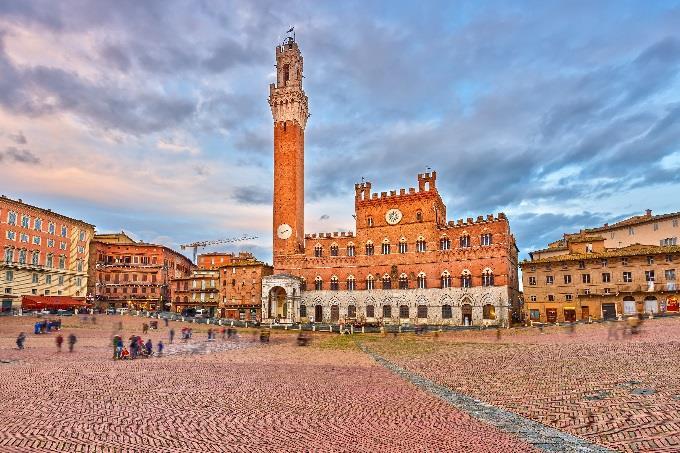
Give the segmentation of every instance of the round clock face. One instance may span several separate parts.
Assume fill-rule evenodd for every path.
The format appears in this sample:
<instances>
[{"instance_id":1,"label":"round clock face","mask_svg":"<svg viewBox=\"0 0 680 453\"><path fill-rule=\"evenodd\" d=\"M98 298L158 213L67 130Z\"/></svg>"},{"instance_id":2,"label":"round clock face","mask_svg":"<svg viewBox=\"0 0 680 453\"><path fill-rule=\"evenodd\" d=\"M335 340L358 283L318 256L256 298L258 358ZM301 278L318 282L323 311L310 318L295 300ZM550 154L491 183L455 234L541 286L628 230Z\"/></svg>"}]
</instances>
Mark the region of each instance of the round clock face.
<instances>
[{"instance_id":1,"label":"round clock face","mask_svg":"<svg viewBox=\"0 0 680 453\"><path fill-rule=\"evenodd\" d=\"M398 209L394 208L387 211L385 218L388 224L393 225L394 225L398 224L401 220L403 216L401 211Z\"/></svg>"},{"instance_id":2,"label":"round clock face","mask_svg":"<svg viewBox=\"0 0 680 453\"><path fill-rule=\"evenodd\" d=\"M284 223L284 224L279 225L277 229L277 234L278 238L285 240L289 238L292 234L292 229L289 225Z\"/></svg>"}]
</instances>

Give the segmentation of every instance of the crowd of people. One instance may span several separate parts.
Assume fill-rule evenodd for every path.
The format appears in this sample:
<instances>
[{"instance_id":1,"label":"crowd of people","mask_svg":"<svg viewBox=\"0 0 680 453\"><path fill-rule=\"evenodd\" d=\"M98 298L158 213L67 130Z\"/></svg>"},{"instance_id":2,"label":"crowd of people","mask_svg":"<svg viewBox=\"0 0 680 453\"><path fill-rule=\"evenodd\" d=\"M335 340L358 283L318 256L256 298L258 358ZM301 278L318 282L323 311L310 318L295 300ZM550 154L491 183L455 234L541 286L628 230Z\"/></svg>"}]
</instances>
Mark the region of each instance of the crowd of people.
<instances>
[{"instance_id":1,"label":"crowd of people","mask_svg":"<svg viewBox=\"0 0 680 453\"><path fill-rule=\"evenodd\" d=\"M149 337L145 343L141 336L133 335L129 338L129 348L125 345L121 336L116 334L113 339L113 360L131 360L139 358L147 358L152 356L154 350L152 341ZM156 354L160 356L163 352L164 348L163 340L159 340L156 345Z\"/></svg>"}]
</instances>

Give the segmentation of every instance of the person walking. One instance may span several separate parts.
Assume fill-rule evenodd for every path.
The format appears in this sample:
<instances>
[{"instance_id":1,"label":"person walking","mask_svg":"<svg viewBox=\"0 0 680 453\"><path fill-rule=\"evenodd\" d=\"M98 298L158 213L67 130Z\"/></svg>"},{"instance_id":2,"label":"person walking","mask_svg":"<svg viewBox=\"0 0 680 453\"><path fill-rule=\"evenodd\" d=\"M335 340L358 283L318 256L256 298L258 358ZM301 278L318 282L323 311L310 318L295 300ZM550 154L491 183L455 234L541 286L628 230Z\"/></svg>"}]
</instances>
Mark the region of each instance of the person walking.
<instances>
[{"instance_id":1,"label":"person walking","mask_svg":"<svg viewBox=\"0 0 680 453\"><path fill-rule=\"evenodd\" d=\"M162 341L163 340L159 340L157 344L157 352L158 356L161 356L163 352L164 346L164 345Z\"/></svg>"},{"instance_id":2,"label":"person walking","mask_svg":"<svg viewBox=\"0 0 680 453\"><path fill-rule=\"evenodd\" d=\"M146 343L145 346L147 356L151 356L153 351L153 347L151 339L149 338Z\"/></svg>"},{"instance_id":3,"label":"person walking","mask_svg":"<svg viewBox=\"0 0 680 453\"><path fill-rule=\"evenodd\" d=\"M16 340L16 343L19 350L23 350L24 348L24 344L26 337L26 336L24 332L21 332L18 336Z\"/></svg>"},{"instance_id":4,"label":"person walking","mask_svg":"<svg viewBox=\"0 0 680 453\"><path fill-rule=\"evenodd\" d=\"M69 352L73 352L74 346L77 340L75 334L71 333L68 338Z\"/></svg>"},{"instance_id":5,"label":"person walking","mask_svg":"<svg viewBox=\"0 0 680 453\"><path fill-rule=\"evenodd\" d=\"M175 330L174 329L170 329L169 334L169 343L172 344L174 339L175 334Z\"/></svg>"},{"instance_id":6,"label":"person walking","mask_svg":"<svg viewBox=\"0 0 680 453\"><path fill-rule=\"evenodd\" d=\"M63 341L64 340L62 335L60 334L56 337L55 342L59 353L60 351L61 353Z\"/></svg>"},{"instance_id":7,"label":"person walking","mask_svg":"<svg viewBox=\"0 0 680 453\"><path fill-rule=\"evenodd\" d=\"M164 323L165 327L168 327L169 323L168 318L164 318Z\"/></svg>"},{"instance_id":8,"label":"person walking","mask_svg":"<svg viewBox=\"0 0 680 453\"><path fill-rule=\"evenodd\" d=\"M143 323L143 333L145 336L148 332L149 326L147 323Z\"/></svg>"}]
</instances>

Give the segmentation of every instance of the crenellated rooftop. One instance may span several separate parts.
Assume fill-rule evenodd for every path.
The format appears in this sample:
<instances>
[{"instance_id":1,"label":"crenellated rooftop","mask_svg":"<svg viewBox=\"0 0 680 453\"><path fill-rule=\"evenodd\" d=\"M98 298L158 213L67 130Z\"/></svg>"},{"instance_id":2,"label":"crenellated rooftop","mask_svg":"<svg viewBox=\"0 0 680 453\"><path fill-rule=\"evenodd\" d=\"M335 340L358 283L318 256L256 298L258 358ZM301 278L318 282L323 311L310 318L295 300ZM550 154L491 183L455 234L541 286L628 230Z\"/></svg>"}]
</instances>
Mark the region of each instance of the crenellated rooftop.
<instances>
[{"instance_id":1,"label":"crenellated rooftop","mask_svg":"<svg viewBox=\"0 0 680 453\"><path fill-rule=\"evenodd\" d=\"M501 221L507 221L507 218L505 214L501 212L494 216L493 214L489 214L485 217L481 215L477 216L476 220L470 216L466 219L459 219L456 221L448 221L446 225L441 228L452 228L467 227L471 225L475 225Z\"/></svg>"},{"instance_id":2,"label":"crenellated rooftop","mask_svg":"<svg viewBox=\"0 0 680 453\"><path fill-rule=\"evenodd\" d=\"M355 237L354 232L351 231L347 232L339 232L335 232L323 233L309 233L305 234L305 239L315 239L336 238L351 238Z\"/></svg>"}]
</instances>

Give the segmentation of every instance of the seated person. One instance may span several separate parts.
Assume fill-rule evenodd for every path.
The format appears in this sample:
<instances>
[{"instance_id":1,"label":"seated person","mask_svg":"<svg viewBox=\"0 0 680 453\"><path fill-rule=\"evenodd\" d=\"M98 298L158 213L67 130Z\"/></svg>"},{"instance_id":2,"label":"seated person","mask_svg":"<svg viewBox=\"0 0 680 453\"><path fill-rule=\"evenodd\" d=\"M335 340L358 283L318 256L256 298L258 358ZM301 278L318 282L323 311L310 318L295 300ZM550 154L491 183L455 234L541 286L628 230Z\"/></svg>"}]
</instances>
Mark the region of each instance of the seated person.
<instances>
[{"instance_id":1,"label":"seated person","mask_svg":"<svg viewBox=\"0 0 680 453\"><path fill-rule=\"evenodd\" d=\"M130 354L127 348L125 347L123 347L121 352L120 354L120 358L124 360L125 359L129 359Z\"/></svg>"}]
</instances>

